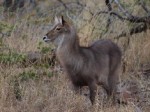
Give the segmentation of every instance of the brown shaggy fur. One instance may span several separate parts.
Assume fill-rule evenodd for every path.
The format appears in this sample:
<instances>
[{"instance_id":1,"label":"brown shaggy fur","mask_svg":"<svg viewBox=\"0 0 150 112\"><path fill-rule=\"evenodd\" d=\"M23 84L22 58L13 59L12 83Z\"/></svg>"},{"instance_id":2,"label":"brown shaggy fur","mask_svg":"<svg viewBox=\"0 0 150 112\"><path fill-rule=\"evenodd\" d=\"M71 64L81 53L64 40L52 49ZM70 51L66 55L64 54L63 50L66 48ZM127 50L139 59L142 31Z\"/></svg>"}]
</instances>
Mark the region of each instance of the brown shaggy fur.
<instances>
[{"instance_id":1,"label":"brown shaggy fur","mask_svg":"<svg viewBox=\"0 0 150 112\"><path fill-rule=\"evenodd\" d=\"M88 86L90 91L90 99L92 103L93 104L95 100L96 91L97 89L97 85L101 85L106 91L108 95L109 96L114 95L112 94L116 92L116 84L118 80L118 72L120 68L121 60L121 52L119 48L116 44L109 40L99 40L92 44L91 46L87 47L83 47L79 45L78 38L76 31L73 26L66 22L63 18L64 17L55 17L55 22L54 26L42 39L46 42L53 42L56 46L57 47L56 51L56 55L61 64L64 68L66 73L67 73L75 87L79 88L83 86Z\"/></svg>"}]
</instances>

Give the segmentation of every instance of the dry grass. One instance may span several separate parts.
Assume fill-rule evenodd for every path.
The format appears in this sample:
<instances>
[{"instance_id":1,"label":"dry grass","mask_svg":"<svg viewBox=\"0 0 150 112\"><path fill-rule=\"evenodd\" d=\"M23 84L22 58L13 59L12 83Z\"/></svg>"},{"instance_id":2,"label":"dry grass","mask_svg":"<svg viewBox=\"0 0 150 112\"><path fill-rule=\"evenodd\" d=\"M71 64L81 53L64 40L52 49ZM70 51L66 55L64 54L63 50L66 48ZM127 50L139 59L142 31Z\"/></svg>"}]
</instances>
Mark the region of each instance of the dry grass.
<instances>
[{"instance_id":1,"label":"dry grass","mask_svg":"<svg viewBox=\"0 0 150 112\"><path fill-rule=\"evenodd\" d=\"M71 85L67 78L66 78L64 74L59 74L58 72L58 76L56 76L49 78L45 76L41 76L39 80L34 80L30 79L26 81L19 82L19 88L21 92L21 96L22 96L21 100L17 100L16 98L16 94L14 92L14 83L12 80L13 76L15 76L19 74L20 71L21 73L24 69L17 68L15 67L11 67L7 72L3 69L0 71L6 74L10 74L6 76L8 77L3 78L1 73L1 88L0 86L1 92L0 97L1 95L0 104L0 110L3 112L42 112L92 112L98 112L96 111L105 112L114 112L118 111L121 112L125 112L129 111L130 112L134 112L135 108L133 104L132 104L125 106L111 106L108 104L103 104L103 101L97 101L96 105L93 108L91 105L88 98L82 95L75 95L71 89L70 85Z\"/></svg>"},{"instance_id":2,"label":"dry grass","mask_svg":"<svg viewBox=\"0 0 150 112\"><path fill-rule=\"evenodd\" d=\"M100 92L101 94L97 96L97 101L95 106L91 106L89 99L87 96L75 94L72 89L72 86L66 75L61 71L59 66L57 64L53 67L34 66L30 65L24 67L19 63L13 64L9 64L0 63L0 111L3 112L136 112L134 111L141 112L149 112L150 101L150 97L149 93L150 89L150 83L149 76L143 74L143 70L150 69L150 38L150 31L142 33L127 37L124 37L116 41L121 48L123 52L123 60L125 64L125 70L121 77L121 83L124 83L124 87L129 87L133 85L133 83L137 85L138 91L135 96L139 101L129 101L127 105L116 105L112 106L109 102L106 102L104 97L106 93ZM16 53L25 54L31 51L41 51L38 48L40 42L42 45L42 47L49 46L42 42L42 37L47 31L47 29L42 30L48 24L47 17L46 17L41 21L35 17L30 17L32 13L34 16L34 12L25 15L21 18L11 17L1 20L2 21L14 26L11 33L8 37L2 39L3 46L0 44L1 53L18 52ZM86 44L93 39L85 36L91 35L96 38L99 33L99 30L97 33L89 32L88 31L91 30L87 28L88 32L86 28L82 31L78 33L86 38L81 38L81 44ZM116 31L110 35L115 35L117 30L123 27L119 23L115 22L111 29L116 25ZM102 19L100 15L101 26L105 24L104 17ZM112 39L108 32L104 37ZM94 23L90 23L96 25L95 19ZM26 75L19 75L24 73ZM125 29L128 26L124 26ZM89 93L85 90L84 92ZM84 35L81 33L85 33Z\"/></svg>"}]
</instances>

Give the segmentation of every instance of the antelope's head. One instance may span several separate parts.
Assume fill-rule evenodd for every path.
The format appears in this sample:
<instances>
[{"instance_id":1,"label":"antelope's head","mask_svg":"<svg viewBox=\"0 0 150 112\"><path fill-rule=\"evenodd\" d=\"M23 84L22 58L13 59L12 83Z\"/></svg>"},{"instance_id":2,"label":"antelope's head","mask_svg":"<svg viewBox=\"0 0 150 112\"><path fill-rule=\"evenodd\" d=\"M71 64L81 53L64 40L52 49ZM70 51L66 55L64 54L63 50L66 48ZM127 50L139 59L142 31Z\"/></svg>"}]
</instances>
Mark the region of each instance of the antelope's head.
<instances>
[{"instance_id":1,"label":"antelope's head","mask_svg":"<svg viewBox=\"0 0 150 112\"><path fill-rule=\"evenodd\" d=\"M44 41L48 43L48 42L52 42L57 45L58 45L64 41L64 38L68 38L64 35L66 35L70 32L69 27L69 26L65 20L64 20L62 16L60 17L55 17L54 24L52 28L43 38Z\"/></svg>"}]
</instances>

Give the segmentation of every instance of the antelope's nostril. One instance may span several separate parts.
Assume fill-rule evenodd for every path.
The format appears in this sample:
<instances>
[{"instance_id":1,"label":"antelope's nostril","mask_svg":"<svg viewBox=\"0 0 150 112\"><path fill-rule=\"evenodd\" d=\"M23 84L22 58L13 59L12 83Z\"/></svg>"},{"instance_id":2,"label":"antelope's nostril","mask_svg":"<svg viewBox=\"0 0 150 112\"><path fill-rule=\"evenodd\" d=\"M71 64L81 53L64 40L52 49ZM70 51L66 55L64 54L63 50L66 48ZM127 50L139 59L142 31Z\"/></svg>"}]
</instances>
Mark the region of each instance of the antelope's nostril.
<instances>
[{"instance_id":1,"label":"antelope's nostril","mask_svg":"<svg viewBox=\"0 0 150 112\"><path fill-rule=\"evenodd\" d=\"M44 40L48 37L46 36L44 36L43 39Z\"/></svg>"}]
</instances>

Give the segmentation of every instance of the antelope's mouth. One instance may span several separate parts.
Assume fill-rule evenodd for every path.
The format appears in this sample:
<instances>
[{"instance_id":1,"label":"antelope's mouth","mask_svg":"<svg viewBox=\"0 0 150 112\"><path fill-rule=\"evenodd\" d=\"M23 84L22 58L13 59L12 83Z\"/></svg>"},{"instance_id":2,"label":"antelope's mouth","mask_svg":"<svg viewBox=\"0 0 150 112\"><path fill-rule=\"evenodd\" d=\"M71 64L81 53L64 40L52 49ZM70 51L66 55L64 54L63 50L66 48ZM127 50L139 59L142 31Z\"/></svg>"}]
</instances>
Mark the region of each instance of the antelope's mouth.
<instances>
[{"instance_id":1,"label":"antelope's mouth","mask_svg":"<svg viewBox=\"0 0 150 112\"><path fill-rule=\"evenodd\" d=\"M48 39L44 39L44 42L50 42L52 40Z\"/></svg>"}]
</instances>

